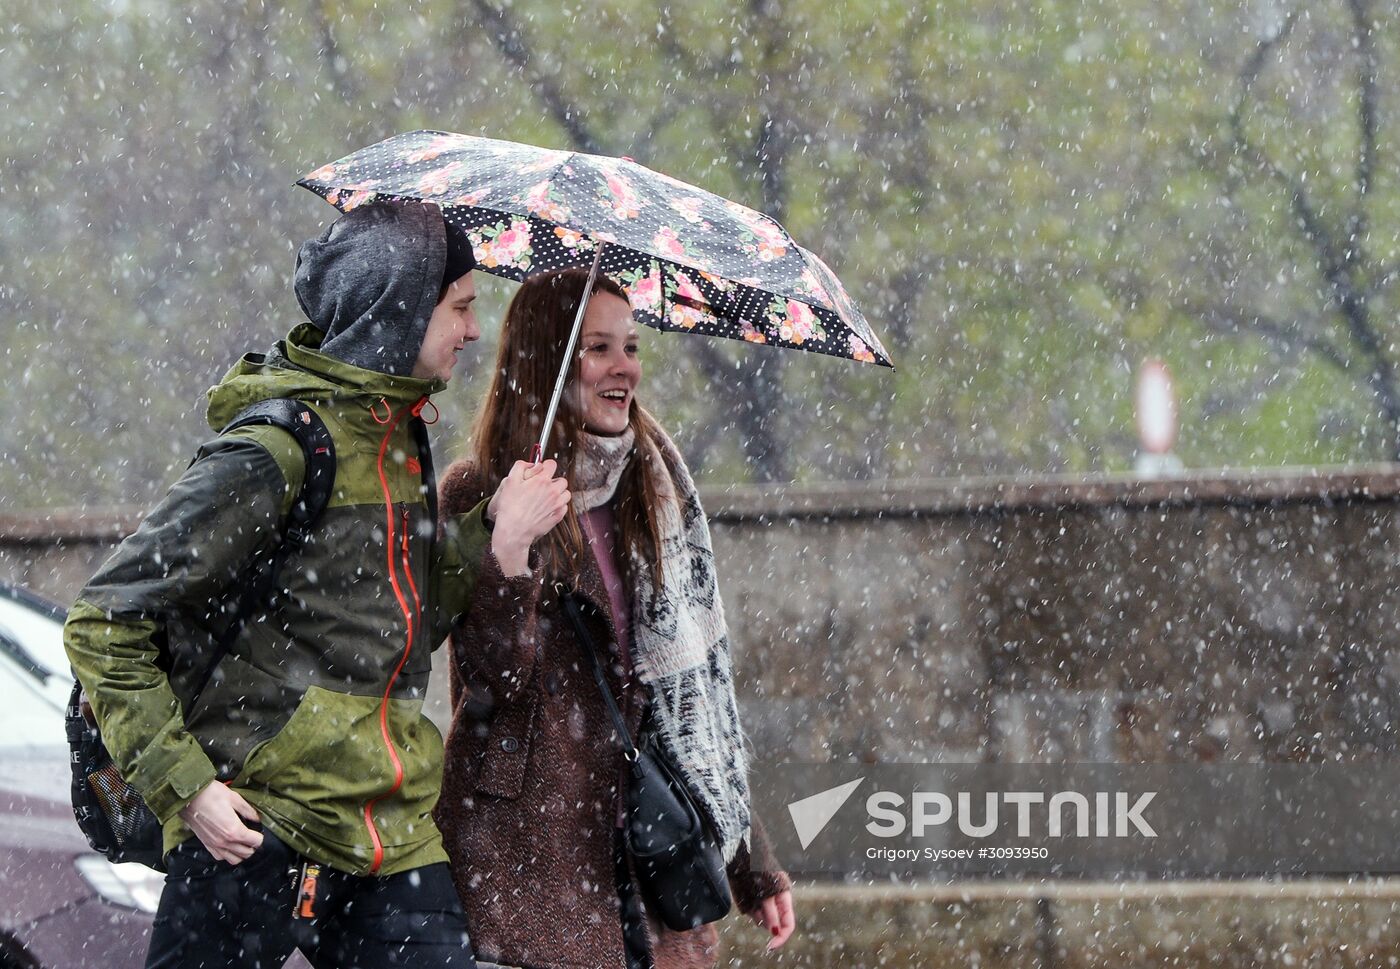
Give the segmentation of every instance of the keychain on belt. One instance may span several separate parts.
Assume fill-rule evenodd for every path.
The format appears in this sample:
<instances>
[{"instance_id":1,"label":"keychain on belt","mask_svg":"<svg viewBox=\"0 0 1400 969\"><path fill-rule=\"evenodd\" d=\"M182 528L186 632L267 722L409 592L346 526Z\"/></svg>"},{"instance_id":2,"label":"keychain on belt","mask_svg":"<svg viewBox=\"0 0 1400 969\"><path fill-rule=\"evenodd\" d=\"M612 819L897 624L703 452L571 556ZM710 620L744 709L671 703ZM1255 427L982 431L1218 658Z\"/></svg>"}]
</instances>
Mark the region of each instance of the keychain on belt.
<instances>
[{"instance_id":1,"label":"keychain on belt","mask_svg":"<svg viewBox=\"0 0 1400 969\"><path fill-rule=\"evenodd\" d=\"M315 917L314 906L316 901L318 882L321 871L320 865L308 860L302 863L299 875L293 913L294 918L310 919Z\"/></svg>"}]
</instances>

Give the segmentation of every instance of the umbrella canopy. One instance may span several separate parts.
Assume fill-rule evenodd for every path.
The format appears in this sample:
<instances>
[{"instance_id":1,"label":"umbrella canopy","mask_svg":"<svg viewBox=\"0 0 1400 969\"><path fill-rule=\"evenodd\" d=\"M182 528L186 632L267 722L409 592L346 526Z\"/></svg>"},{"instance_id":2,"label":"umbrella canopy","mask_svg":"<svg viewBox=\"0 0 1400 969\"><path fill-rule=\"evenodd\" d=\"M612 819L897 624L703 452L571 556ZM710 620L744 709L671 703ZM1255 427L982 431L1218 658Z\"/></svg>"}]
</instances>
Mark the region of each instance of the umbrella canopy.
<instances>
[{"instance_id":1,"label":"umbrella canopy","mask_svg":"<svg viewBox=\"0 0 1400 969\"><path fill-rule=\"evenodd\" d=\"M375 199L419 199L439 204L448 223L470 238L479 269L518 280L541 271L589 265L618 282L628 294L635 319L656 329L688 332L815 352L891 367L889 356L835 275L816 255L797 245L777 222L758 212L629 161L437 131L418 131L394 136L313 171L297 182L345 212Z\"/></svg>"}]
</instances>

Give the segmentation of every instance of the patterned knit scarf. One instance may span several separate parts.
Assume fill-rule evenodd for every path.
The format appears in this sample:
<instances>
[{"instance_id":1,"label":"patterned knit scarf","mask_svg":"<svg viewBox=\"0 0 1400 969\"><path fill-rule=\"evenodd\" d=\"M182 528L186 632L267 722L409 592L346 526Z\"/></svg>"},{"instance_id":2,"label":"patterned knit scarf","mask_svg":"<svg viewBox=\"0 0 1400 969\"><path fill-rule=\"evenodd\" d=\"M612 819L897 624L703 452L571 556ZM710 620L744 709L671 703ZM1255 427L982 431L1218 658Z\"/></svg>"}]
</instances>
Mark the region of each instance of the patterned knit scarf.
<instances>
[{"instance_id":1,"label":"patterned knit scarf","mask_svg":"<svg viewBox=\"0 0 1400 969\"><path fill-rule=\"evenodd\" d=\"M633 569L631 650L636 674L647 687L661 746L669 754L716 827L726 862L748 838L750 819L747 752L734 691L727 628L719 595L709 528L692 479L675 445L663 436L661 448L650 446L648 454L634 455L634 432L629 428L622 436L604 437L585 433L571 478L575 510L580 514L611 501L621 475L632 459L644 460L658 492L657 518L662 544L662 589L656 592L648 569Z\"/></svg>"}]
</instances>

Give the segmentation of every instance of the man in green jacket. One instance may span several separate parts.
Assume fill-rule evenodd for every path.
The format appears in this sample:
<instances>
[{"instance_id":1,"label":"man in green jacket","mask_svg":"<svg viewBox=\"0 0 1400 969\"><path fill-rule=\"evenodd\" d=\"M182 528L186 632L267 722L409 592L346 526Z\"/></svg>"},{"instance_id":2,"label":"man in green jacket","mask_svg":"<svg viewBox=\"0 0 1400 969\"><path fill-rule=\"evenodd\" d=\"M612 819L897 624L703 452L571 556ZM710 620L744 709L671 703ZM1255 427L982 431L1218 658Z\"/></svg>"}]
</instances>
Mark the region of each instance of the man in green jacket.
<instances>
[{"instance_id":1,"label":"man in green jacket","mask_svg":"<svg viewBox=\"0 0 1400 969\"><path fill-rule=\"evenodd\" d=\"M65 644L115 763L162 823L168 872L146 966L277 967L298 947L319 967L473 966L465 924L432 814L442 778L442 737L422 712L432 651L469 601L479 568L518 558L562 518L570 496L550 461L535 470L520 463L490 501L444 522L432 522L424 491L425 412L436 419L430 396L444 389L463 345L477 338L470 244L448 232L438 207L423 202L371 203L345 215L299 252L294 288L307 318L268 354L247 354L210 393L208 422L217 431L259 400L290 397L310 406L330 430L337 459L331 499L308 540L284 564L271 602L246 622L196 699L195 693L219 632L227 627L250 566L272 543L303 482L306 461L295 439L279 427L249 426L212 438L165 497L87 584L67 619Z\"/></svg>"}]
</instances>

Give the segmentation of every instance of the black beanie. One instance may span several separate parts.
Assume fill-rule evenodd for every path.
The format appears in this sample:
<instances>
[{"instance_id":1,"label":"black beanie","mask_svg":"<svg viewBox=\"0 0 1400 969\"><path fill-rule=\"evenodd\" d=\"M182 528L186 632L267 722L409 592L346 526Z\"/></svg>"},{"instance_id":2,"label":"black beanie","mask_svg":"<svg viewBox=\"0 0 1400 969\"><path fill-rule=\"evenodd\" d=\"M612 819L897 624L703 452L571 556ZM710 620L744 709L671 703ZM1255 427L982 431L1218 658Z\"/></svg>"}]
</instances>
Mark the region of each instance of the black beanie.
<instances>
[{"instance_id":1,"label":"black beanie","mask_svg":"<svg viewBox=\"0 0 1400 969\"><path fill-rule=\"evenodd\" d=\"M448 286L475 268L476 261L471 244L464 230L444 218L447 247L442 288L443 293Z\"/></svg>"}]
</instances>

